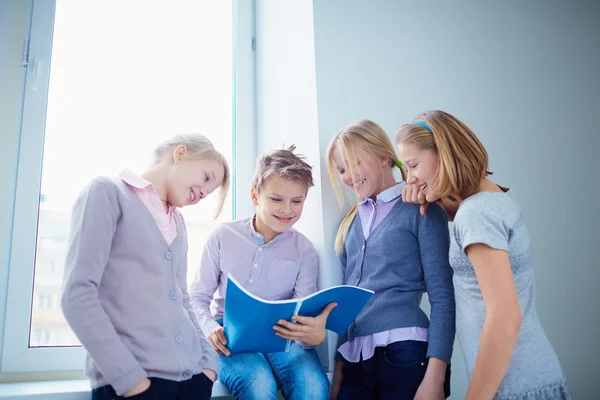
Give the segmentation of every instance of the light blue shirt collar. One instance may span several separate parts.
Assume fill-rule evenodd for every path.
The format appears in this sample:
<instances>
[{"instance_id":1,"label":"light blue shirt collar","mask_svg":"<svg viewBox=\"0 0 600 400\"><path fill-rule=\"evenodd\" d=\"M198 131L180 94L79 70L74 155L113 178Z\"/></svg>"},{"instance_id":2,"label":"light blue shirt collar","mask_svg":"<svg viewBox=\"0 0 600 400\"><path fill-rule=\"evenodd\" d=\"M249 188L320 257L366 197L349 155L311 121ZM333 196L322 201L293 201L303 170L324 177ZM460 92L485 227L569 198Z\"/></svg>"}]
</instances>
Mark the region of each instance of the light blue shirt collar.
<instances>
[{"instance_id":1,"label":"light blue shirt collar","mask_svg":"<svg viewBox=\"0 0 600 400\"><path fill-rule=\"evenodd\" d=\"M255 213L254 216L247 219L247 224L249 231L250 235L255 239L257 246L261 246L265 245L265 241L264 237L261 233L257 232L254 226L253 221L257 218ZM274 244L282 238L290 235L291 228L277 235L268 243L266 245Z\"/></svg>"},{"instance_id":2,"label":"light blue shirt collar","mask_svg":"<svg viewBox=\"0 0 600 400\"><path fill-rule=\"evenodd\" d=\"M402 193L402 189L406 183L404 182L400 182L378 194L376 197L376 202L383 202L387 203L392 201L399 197ZM373 202L373 199L367 198L358 204L363 204L367 202Z\"/></svg>"}]
</instances>

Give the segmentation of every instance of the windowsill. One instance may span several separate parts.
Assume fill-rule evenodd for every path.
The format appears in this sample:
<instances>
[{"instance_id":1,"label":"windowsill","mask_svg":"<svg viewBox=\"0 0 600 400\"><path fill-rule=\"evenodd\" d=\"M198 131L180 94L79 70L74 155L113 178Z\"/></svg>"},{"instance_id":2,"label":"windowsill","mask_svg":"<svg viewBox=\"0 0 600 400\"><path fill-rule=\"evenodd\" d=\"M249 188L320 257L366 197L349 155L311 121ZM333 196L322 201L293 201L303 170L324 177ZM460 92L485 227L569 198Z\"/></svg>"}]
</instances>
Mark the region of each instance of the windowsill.
<instances>
[{"instance_id":1,"label":"windowsill","mask_svg":"<svg viewBox=\"0 0 600 400\"><path fill-rule=\"evenodd\" d=\"M24 382L16 383L0 383L0 400L90 400L90 389L88 380L63 380L61 381ZM213 387L212 396L213 399L224 398L230 398L230 393L223 384L217 381ZM331 382L332 377L332 373L326 373Z\"/></svg>"},{"instance_id":2,"label":"windowsill","mask_svg":"<svg viewBox=\"0 0 600 400\"><path fill-rule=\"evenodd\" d=\"M90 389L88 380L72 380L70 381L55 381L33 382L9 383L0 383L0 400L84 400L89 400L90 396ZM221 382L216 382L213 388L212 394L213 398L221 398L230 396L229 392Z\"/></svg>"}]
</instances>

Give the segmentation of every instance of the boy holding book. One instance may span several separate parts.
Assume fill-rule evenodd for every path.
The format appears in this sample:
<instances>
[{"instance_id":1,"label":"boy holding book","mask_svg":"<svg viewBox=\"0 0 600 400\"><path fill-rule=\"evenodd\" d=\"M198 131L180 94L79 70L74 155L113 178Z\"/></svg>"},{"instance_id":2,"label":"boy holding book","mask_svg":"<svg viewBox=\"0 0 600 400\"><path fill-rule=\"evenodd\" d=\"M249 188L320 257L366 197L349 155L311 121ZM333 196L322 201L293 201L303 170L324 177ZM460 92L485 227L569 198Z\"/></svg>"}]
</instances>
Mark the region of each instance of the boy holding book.
<instances>
[{"instance_id":1,"label":"boy holding book","mask_svg":"<svg viewBox=\"0 0 600 400\"><path fill-rule=\"evenodd\" d=\"M229 273L250 292L259 297L270 300L282 300L304 297L317 291L318 259L312 243L292 227L300 218L308 190L313 184L312 169L304 157L294 154L295 147L271 151L258 159L251 190L251 198L257 213L250 218L228 222L219 226L208 239L197 275L190 287L191 302L200 324L209 342L219 355L219 380L228 387L235 399L277 399L278 386L286 400L329 399L329 383L313 347L320 345L326 338L325 324L334 304L329 304L317 318L294 316L295 323L280 320L274 328L278 336L294 341L289 352L273 353L246 353L232 354L227 347L227 341L221 325L224 311L227 277Z\"/></svg>"}]
</instances>

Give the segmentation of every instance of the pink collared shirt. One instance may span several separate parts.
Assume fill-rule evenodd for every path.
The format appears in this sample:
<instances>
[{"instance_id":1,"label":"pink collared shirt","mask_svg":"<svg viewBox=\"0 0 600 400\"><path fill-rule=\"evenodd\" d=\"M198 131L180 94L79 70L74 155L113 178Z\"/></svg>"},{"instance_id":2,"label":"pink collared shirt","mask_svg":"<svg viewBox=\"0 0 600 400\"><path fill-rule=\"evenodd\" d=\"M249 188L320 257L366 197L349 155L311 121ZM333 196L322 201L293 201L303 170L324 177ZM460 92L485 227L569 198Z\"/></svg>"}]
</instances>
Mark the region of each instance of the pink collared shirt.
<instances>
[{"instance_id":1,"label":"pink collared shirt","mask_svg":"<svg viewBox=\"0 0 600 400\"><path fill-rule=\"evenodd\" d=\"M175 219L173 216L174 208L168 204L168 211L165 212L161 199L151 183L142 177L129 170L124 170L119 174L119 178L132 188L141 201L146 207L153 217L161 233L168 245L171 245L177 235L177 228Z\"/></svg>"}]
</instances>

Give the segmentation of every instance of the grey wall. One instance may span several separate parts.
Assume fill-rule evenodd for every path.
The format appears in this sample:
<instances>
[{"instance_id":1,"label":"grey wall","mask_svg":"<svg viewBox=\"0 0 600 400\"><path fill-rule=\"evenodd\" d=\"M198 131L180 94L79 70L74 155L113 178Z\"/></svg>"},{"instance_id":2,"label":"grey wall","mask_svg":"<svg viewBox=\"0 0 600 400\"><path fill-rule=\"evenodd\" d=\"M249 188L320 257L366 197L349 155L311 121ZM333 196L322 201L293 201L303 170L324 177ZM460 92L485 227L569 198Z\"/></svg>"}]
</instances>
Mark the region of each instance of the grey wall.
<instances>
[{"instance_id":1,"label":"grey wall","mask_svg":"<svg viewBox=\"0 0 600 400\"><path fill-rule=\"evenodd\" d=\"M598 301L593 291L600 281L597 257L599 216L596 205L599 193L593 156L600 144L597 119L600 114L600 1L481 1L313 0L319 137L324 142L348 123L361 118L370 118L378 122L393 136L397 128L422 110L442 109L457 115L476 132L489 150L494 181L514 189L521 203L532 238L535 261L538 312L546 332L556 349L576 399L593 399L600 390L600 376L596 363L600 356L600 347L596 341L600 334ZM461 350L456 345L453 363L453 398L464 398L466 379Z\"/></svg>"}]
</instances>

